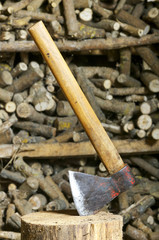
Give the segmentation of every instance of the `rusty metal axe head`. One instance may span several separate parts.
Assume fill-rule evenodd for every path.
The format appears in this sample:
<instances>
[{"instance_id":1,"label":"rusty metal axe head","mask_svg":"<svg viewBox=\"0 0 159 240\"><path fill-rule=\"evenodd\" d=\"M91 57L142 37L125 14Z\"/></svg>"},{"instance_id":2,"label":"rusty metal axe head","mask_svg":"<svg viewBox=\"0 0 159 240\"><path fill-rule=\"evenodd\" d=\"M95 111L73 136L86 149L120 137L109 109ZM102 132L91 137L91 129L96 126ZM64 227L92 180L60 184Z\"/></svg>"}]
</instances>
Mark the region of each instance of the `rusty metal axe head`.
<instances>
[{"instance_id":1,"label":"rusty metal axe head","mask_svg":"<svg viewBox=\"0 0 159 240\"><path fill-rule=\"evenodd\" d=\"M106 178L101 177L82 173L78 172L69 171L69 178L74 202L79 215L90 215L95 213L120 194L120 193L125 191L132 186L135 182L133 175L131 173L130 169L128 165L124 165L126 166L116 173Z\"/></svg>"}]
</instances>

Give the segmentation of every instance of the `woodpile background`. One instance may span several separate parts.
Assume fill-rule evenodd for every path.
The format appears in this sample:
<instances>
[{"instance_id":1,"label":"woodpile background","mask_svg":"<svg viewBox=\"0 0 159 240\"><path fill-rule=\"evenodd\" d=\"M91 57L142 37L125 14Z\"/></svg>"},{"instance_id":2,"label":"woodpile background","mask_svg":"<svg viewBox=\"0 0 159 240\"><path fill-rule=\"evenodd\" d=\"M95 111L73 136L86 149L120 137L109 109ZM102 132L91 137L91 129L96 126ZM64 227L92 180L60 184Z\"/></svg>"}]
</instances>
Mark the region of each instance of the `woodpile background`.
<instances>
[{"instance_id":1,"label":"woodpile background","mask_svg":"<svg viewBox=\"0 0 159 240\"><path fill-rule=\"evenodd\" d=\"M106 206L104 210L122 215L124 220L124 239L147 240L159 240L159 234L159 156L159 35L159 1L123 0L104 1L92 0L30 0L13 1L8 0L0 2L0 155L1 161L0 184L0 239L20 239L21 216L31 212L44 210L49 211L60 209L74 208L68 177L68 169L106 177L108 172L98 158L94 149L68 102L62 92L57 82L44 61L28 32L29 27L37 21L42 20L47 28L105 129L125 162L131 166L136 179L136 185Z\"/></svg>"}]
</instances>

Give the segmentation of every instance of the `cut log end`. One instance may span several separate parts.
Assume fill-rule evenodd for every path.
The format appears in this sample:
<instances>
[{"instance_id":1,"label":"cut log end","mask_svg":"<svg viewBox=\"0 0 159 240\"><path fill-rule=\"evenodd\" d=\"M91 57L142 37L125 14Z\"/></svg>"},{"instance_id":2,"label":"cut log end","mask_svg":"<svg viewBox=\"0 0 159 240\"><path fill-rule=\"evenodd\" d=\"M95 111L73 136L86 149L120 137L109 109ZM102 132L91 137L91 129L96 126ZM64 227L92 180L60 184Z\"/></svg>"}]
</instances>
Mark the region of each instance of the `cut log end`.
<instances>
[{"instance_id":1,"label":"cut log end","mask_svg":"<svg viewBox=\"0 0 159 240\"><path fill-rule=\"evenodd\" d=\"M151 81L149 85L150 92L151 91L155 93L159 92L159 79L155 79Z\"/></svg>"},{"instance_id":2,"label":"cut log end","mask_svg":"<svg viewBox=\"0 0 159 240\"><path fill-rule=\"evenodd\" d=\"M95 215L85 216L78 216L77 212L73 210L68 211L52 212L39 212L26 215L22 217L22 240L37 239L41 239L46 240L50 239L51 240L62 239L77 240L75 239L81 240L85 238L83 238L86 234L88 240L98 239L99 240L105 239L106 240L110 239L115 240L122 240L122 217L118 215L115 215L104 212L101 212Z\"/></svg>"},{"instance_id":3,"label":"cut log end","mask_svg":"<svg viewBox=\"0 0 159 240\"><path fill-rule=\"evenodd\" d=\"M152 127L152 120L150 116L145 114L144 116L144 114L142 115L138 118L137 123L138 127L143 130L147 130L150 129L151 125Z\"/></svg>"}]
</instances>

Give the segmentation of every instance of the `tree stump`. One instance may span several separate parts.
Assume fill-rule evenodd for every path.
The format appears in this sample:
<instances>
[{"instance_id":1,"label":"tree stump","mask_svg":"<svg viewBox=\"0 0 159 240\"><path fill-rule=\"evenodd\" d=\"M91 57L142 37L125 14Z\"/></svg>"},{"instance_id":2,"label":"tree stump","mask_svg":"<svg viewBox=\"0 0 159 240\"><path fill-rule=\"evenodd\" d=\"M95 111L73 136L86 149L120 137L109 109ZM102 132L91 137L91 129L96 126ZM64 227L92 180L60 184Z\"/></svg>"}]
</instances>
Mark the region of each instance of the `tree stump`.
<instances>
[{"instance_id":1,"label":"tree stump","mask_svg":"<svg viewBox=\"0 0 159 240\"><path fill-rule=\"evenodd\" d=\"M85 216L78 216L77 212L73 210L64 210L66 211L46 212L39 212L28 214L22 217L21 240L122 240L122 231L123 221L121 216L108 213L102 211L95 215Z\"/></svg>"}]
</instances>

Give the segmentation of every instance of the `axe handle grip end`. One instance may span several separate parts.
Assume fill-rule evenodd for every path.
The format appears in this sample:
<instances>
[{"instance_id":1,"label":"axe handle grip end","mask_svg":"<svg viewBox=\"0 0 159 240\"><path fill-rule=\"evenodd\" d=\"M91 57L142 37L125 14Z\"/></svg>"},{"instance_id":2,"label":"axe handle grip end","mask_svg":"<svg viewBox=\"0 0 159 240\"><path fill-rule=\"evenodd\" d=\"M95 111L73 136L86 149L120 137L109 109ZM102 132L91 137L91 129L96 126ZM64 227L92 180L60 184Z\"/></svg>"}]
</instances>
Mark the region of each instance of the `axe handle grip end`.
<instances>
[{"instance_id":1,"label":"axe handle grip end","mask_svg":"<svg viewBox=\"0 0 159 240\"><path fill-rule=\"evenodd\" d=\"M70 70L49 33L44 25L42 21L39 21L30 28L29 31L40 50L43 56L57 80L59 84L71 105L74 111L79 119L91 141L99 156L104 164L108 170L111 175L117 172L125 166L121 158L116 149L93 110L82 91Z\"/></svg>"}]
</instances>

